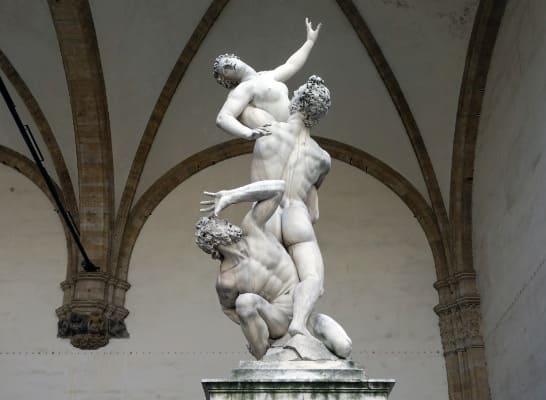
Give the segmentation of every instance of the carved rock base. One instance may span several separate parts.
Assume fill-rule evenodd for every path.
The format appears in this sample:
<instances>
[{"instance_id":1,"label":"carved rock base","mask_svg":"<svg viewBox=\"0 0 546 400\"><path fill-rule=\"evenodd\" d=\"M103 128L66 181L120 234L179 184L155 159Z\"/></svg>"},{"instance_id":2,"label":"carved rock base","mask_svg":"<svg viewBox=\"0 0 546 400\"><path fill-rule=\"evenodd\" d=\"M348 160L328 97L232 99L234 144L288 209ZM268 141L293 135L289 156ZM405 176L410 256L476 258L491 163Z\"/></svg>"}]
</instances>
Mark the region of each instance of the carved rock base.
<instances>
[{"instance_id":1,"label":"carved rock base","mask_svg":"<svg viewBox=\"0 0 546 400\"><path fill-rule=\"evenodd\" d=\"M395 383L393 379L367 379L363 370L355 366L352 361L282 361L278 362L248 361L241 361L239 368L232 371L232 377L228 379L203 379L202 383L207 400L261 400L274 399L301 400L305 399L326 400L382 400L386 400Z\"/></svg>"}]
</instances>

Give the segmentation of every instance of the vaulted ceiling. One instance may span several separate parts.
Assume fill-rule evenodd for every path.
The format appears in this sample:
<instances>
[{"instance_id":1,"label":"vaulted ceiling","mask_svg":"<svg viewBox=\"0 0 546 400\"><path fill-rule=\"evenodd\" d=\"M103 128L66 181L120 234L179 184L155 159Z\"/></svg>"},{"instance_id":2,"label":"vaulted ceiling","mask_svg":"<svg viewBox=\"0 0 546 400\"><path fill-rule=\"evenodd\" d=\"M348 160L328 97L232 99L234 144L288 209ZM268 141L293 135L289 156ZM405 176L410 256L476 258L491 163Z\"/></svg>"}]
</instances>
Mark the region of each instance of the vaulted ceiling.
<instances>
[{"instance_id":1,"label":"vaulted ceiling","mask_svg":"<svg viewBox=\"0 0 546 400\"><path fill-rule=\"evenodd\" d=\"M113 165L115 203L118 208L137 149L150 122L152 111L176 64L186 71L179 71L168 99L159 107L164 116L155 133L147 135L153 139L136 192L137 198L159 177L182 159L228 138L214 125L215 116L227 93L211 79L211 62L218 53L235 52L257 69L269 69L281 63L305 40L304 17L323 23L321 35L306 66L289 84L291 90L312 73L322 75L332 92L334 105L328 117L314 132L365 150L393 167L411 181L426 198L427 189L404 125L385 85L374 63L354 28L361 15L382 54L406 103L402 111L411 113L430 158L444 202L448 203L452 145L458 98L467 47L478 0L378 0L349 2L328 0L291 2L285 1L260 2L236 0L217 4L184 60L178 59L209 6L205 1L166 1L159 5L146 1L93 1L89 3L91 15L88 22L94 24L100 65L105 88ZM78 167L71 98L58 37L49 4L44 1L1 1L0 6L0 48L40 107L60 150L77 196L78 192ZM0 107L0 144L29 155L4 106ZM18 110L36 133L41 132L20 98L16 98ZM51 156L45 156L51 173L55 170ZM359 12L355 22L345 14ZM56 29L69 23L60 19ZM58 8L53 1L51 9Z\"/></svg>"},{"instance_id":2,"label":"vaulted ceiling","mask_svg":"<svg viewBox=\"0 0 546 400\"><path fill-rule=\"evenodd\" d=\"M230 0L191 1L101 0L1 0L0 5L0 71L21 116L31 128L45 156L45 165L60 189L65 203L74 215L92 260L101 266L101 272L93 278L79 273L74 248L69 251L67 278L64 284L66 309L58 310L59 317L70 311L70 289L96 278L113 289L101 298L78 306L109 310L121 320L128 314L123 305L128 265L136 237L153 208L180 182L210 164L251 151L253 144L231 139L215 126L215 118L228 93L212 79L211 66L216 55L232 51L258 70L271 69L285 61L305 40L305 16L324 25L306 66L287 84L292 91L312 73L323 77L332 94L332 110L313 132L334 157L360 168L390 187L414 213L425 232L435 258L440 303L436 310L439 316L446 359L451 356L449 331L457 328L449 318L465 319L463 305L480 306L475 286L471 247L471 201L474 147L488 66L506 0ZM29 154L6 107L0 105L0 161L15 168L43 187L31 162ZM452 367L447 360L449 383L463 382L462 374L479 387L479 375ZM482 347L480 334L469 346L469 350ZM468 362L481 371L483 356Z\"/></svg>"}]
</instances>

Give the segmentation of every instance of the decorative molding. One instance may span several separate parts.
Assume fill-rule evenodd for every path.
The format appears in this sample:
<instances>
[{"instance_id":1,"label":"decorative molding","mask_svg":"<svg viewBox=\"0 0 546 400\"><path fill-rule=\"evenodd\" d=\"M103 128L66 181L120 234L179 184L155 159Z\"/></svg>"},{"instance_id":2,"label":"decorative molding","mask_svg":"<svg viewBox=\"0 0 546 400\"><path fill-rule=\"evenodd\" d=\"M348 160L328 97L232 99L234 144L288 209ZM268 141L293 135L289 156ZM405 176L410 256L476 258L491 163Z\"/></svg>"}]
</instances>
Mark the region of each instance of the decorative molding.
<instances>
[{"instance_id":1,"label":"decorative molding","mask_svg":"<svg viewBox=\"0 0 546 400\"><path fill-rule=\"evenodd\" d=\"M425 182L435 218L441 237L444 248L447 265L447 272L451 270L450 243L450 233L448 216L434 169L418 126L412 112L401 88L380 47L364 19L352 0L336 0L339 6L347 18L365 48L396 108L411 144Z\"/></svg>"},{"instance_id":2,"label":"decorative molding","mask_svg":"<svg viewBox=\"0 0 546 400\"><path fill-rule=\"evenodd\" d=\"M454 352L463 352L470 348L484 348L481 326L481 320L480 303L479 298L471 300L469 299L465 302L453 304L448 307L444 307L435 310L439 318L440 331L445 355Z\"/></svg>"},{"instance_id":3,"label":"decorative molding","mask_svg":"<svg viewBox=\"0 0 546 400\"><path fill-rule=\"evenodd\" d=\"M65 205L71 213L74 219L77 223L79 217L77 204L74 190L70 176L64 160L62 152L57 142L49 124L37 101L24 81L15 68L4 53L0 49L0 68L15 89L31 115L38 129L43 140L47 147L59 181L61 190L59 192L64 200Z\"/></svg>"},{"instance_id":4,"label":"decorative molding","mask_svg":"<svg viewBox=\"0 0 546 400\"><path fill-rule=\"evenodd\" d=\"M110 338L125 338L129 337L124 321L116 319L110 319L100 312L94 312L88 315L72 312L61 317L58 322L58 331L57 336L61 338L70 338L72 345L78 348L89 350L100 348L108 344Z\"/></svg>"},{"instance_id":5,"label":"decorative molding","mask_svg":"<svg viewBox=\"0 0 546 400\"><path fill-rule=\"evenodd\" d=\"M110 247L114 216L114 185L112 151L106 93L97 41L90 6L87 0L59 1L49 0L49 5L60 48L70 97L75 134L78 166L80 208L80 230L83 244L91 259L103 272L108 270L109 266Z\"/></svg>"},{"instance_id":6,"label":"decorative molding","mask_svg":"<svg viewBox=\"0 0 546 400\"><path fill-rule=\"evenodd\" d=\"M116 219L116 230L114 235L112 267L115 276L118 263L119 252L122 238L125 230L128 216L133 203L135 193L150 150L160 126L173 97L186 71L205 38L229 0L213 0L198 24L182 51L171 72L152 111L131 166L122 196Z\"/></svg>"}]
</instances>

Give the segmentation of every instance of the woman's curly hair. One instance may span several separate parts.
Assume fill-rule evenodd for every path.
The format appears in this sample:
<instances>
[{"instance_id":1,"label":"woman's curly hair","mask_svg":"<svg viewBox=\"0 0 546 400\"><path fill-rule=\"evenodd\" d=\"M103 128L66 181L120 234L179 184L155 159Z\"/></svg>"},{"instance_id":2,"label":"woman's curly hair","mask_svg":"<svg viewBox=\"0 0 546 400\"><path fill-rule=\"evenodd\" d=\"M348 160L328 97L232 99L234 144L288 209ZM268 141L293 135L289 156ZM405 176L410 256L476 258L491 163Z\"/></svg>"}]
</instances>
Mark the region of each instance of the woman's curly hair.
<instances>
[{"instance_id":1,"label":"woman's curly hair","mask_svg":"<svg viewBox=\"0 0 546 400\"><path fill-rule=\"evenodd\" d=\"M234 80L226 79L223 73L223 69L227 66L232 66L232 62L231 60L235 59L240 60L240 58L233 54L222 54L217 57L214 62L213 67L213 75L216 81L221 85L228 89L232 89L237 86L241 82Z\"/></svg>"}]
</instances>

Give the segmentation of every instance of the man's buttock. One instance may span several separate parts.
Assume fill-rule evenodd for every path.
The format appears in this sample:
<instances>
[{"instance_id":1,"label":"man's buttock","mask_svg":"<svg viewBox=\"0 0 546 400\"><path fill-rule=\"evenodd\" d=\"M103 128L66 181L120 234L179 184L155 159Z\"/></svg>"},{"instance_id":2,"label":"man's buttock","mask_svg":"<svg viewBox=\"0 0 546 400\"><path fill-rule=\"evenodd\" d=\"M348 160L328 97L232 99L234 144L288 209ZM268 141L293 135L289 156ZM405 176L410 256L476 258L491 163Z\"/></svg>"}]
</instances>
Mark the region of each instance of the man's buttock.
<instances>
[{"instance_id":1,"label":"man's buttock","mask_svg":"<svg viewBox=\"0 0 546 400\"><path fill-rule=\"evenodd\" d=\"M283 207L281 225L282 223L282 235L284 246L290 246L296 244L305 242L316 241L316 238L312 224L310 215L307 208L303 202L299 201L290 203L287 207Z\"/></svg>"}]
</instances>

